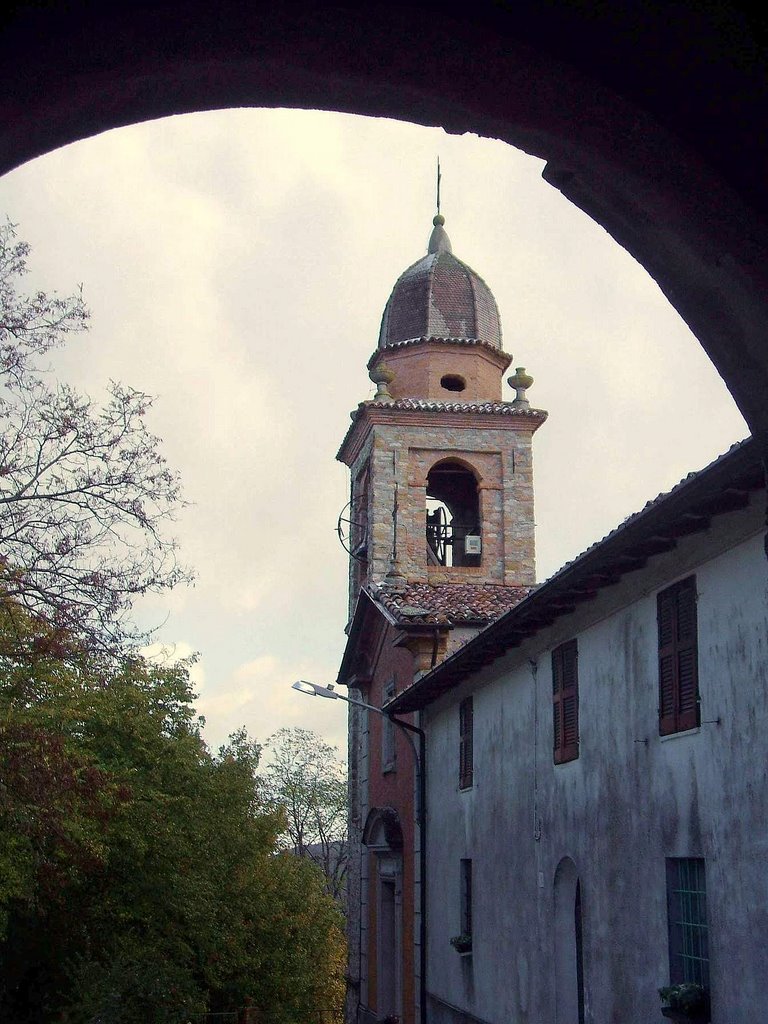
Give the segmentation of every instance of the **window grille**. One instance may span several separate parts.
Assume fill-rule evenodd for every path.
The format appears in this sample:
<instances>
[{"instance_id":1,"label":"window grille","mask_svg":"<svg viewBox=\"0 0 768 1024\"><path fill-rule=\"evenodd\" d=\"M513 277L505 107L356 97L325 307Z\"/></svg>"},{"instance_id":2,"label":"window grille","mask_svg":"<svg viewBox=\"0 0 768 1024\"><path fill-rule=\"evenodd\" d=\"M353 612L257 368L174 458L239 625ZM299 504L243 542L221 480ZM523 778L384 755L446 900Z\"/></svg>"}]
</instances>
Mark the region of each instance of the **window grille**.
<instances>
[{"instance_id":1,"label":"window grille","mask_svg":"<svg viewBox=\"0 0 768 1024\"><path fill-rule=\"evenodd\" d=\"M460 864L460 933L472 938L472 859L461 859Z\"/></svg>"},{"instance_id":2,"label":"window grille","mask_svg":"<svg viewBox=\"0 0 768 1024\"><path fill-rule=\"evenodd\" d=\"M709 961L706 899L705 861L701 858L669 858L667 862L667 884L670 978L671 984L693 982L709 988Z\"/></svg>"}]
</instances>

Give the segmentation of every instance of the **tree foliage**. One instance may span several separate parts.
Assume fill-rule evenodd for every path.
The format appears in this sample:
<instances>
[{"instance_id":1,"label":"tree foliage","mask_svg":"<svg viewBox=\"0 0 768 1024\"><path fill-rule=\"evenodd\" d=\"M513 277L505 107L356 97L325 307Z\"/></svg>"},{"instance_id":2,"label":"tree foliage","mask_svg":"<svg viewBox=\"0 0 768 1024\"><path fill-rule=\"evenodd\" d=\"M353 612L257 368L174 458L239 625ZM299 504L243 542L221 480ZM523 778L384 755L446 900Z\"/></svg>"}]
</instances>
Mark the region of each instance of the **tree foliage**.
<instances>
[{"instance_id":1,"label":"tree foliage","mask_svg":"<svg viewBox=\"0 0 768 1024\"><path fill-rule=\"evenodd\" d=\"M179 1024L204 1011L224 1011L248 1005L268 1009L275 1024L313 1021L320 1007L338 1010L343 994L344 942L339 911L324 890L322 875L311 864L279 852L283 813L267 805L255 778L261 749L241 731L214 756L201 739L186 663L162 668L138 659L118 661L69 645L13 602L0 603L0 1019L18 1022L65 1020L74 1024Z\"/></svg>"},{"instance_id":2,"label":"tree foliage","mask_svg":"<svg viewBox=\"0 0 768 1024\"><path fill-rule=\"evenodd\" d=\"M282 808L285 815L284 845L300 856L311 860L321 868L326 878L329 893L344 906L347 863L347 792L346 765L339 759L337 748L328 745L313 731L300 728L282 728L265 741L271 760L263 775L265 791L274 806Z\"/></svg>"},{"instance_id":3,"label":"tree foliage","mask_svg":"<svg viewBox=\"0 0 768 1024\"><path fill-rule=\"evenodd\" d=\"M101 408L69 386L52 382L40 360L74 334L87 328L89 316L80 292L65 298L40 292L25 296L18 288L27 268L28 244L17 240L13 224L0 225L0 591L55 626L117 650L125 641L139 639L126 617L134 598L149 591L163 591L190 576L176 561L176 543L164 535L163 526L180 504L179 482L160 452L160 441L147 429L145 418L152 400L141 392L111 381L108 401Z\"/></svg>"}]
</instances>

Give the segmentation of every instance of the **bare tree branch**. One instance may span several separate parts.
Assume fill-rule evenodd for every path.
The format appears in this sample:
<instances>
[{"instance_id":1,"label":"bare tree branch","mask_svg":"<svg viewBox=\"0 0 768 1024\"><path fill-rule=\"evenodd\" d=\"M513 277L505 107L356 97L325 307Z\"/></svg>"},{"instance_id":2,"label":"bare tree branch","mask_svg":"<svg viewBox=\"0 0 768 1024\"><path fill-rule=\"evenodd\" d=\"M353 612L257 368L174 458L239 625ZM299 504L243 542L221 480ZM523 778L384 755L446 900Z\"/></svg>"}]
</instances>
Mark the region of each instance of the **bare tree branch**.
<instances>
[{"instance_id":1,"label":"bare tree branch","mask_svg":"<svg viewBox=\"0 0 768 1024\"><path fill-rule=\"evenodd\" d=\"M160 440L149 431L144 420L153 402L147 394L111 381L108 402L101 408L69 386L49 382L39 357L65 342L70 334L87 329L89 315L80 293L64 298L39 292L27 297L18 293L18 278L27 271L28 244L17 241L13 224L0 225L0 595L12 598L34 615L114 650L146 638L130 624L128 616L134 598L145 593L163 591L191 577L177 561L177 544L162 529L182 504L178 476L168 468L160 449Z\"/></svg>"},{"instance_id":2,"label":"bare tree branch","mask_svg":"<svg viewBox=\"0 0 768 1024\"><path fill-rule=\"evenodd\" d=\"M325 873L327 890L344 907L346 894L347 846L347 797L346 766L338 757L337 749L327 744L314 732L299 728L282 728L271 736L264 745L271 761L262 776L265 795L275 805L284 807L286 818L284 845L298 854L314 861Z\"/></svg>"}]
</instances>

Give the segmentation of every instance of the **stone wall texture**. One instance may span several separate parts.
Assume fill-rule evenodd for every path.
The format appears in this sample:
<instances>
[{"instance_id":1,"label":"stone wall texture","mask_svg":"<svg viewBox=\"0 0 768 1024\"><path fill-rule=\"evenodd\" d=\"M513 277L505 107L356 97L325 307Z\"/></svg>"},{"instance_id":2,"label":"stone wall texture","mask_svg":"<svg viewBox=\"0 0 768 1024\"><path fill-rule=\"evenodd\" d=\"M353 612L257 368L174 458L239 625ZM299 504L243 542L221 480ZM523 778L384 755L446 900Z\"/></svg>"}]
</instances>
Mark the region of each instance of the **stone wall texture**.
<instances>
[{"instance_id":1,"label":"stone wall texture","mask_svg":"<svg viewBox=\"0 0 768 1024\"><path fill-rule=\"evenodd\" d=\"M369 463L371 476L368 504L368 547L367 578L380 582L387 574L395 557L402 575L411 582L486 582L525 587L535 583L534 506L531 437L539 423L524 418L477 416L470 413L436 416L432 425L377 422L352 467L353 481ZM425 529L427 476L434 465L449 458L472 470L478 481L483 552L480 567L460 567L427 565ZM352 565L350 585L361 582L359 565Z\"/></svg>"}]
</instances>

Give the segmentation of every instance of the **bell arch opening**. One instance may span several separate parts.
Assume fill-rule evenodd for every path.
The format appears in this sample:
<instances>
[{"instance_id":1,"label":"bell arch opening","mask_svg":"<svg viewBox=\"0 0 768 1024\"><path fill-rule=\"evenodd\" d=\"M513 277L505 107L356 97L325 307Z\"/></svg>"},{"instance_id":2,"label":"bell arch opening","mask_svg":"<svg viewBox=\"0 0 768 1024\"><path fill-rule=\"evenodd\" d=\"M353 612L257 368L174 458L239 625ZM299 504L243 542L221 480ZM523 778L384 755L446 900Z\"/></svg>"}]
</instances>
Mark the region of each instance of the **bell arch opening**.
<instances>
[{"instance_id":1,"label":"bell arch opening","mask_svg":"<svg viewBox=\"0 0 768 1024\"><path fill-rule=\"evenodd\" d=\"M432 565L453 566L480 566L482 557L482 545L481 516L477 476L473 471L458 460L450 459L437 463L430 471L427 478L426 522L427 562Z\"/></svg>"}]
</instances>

